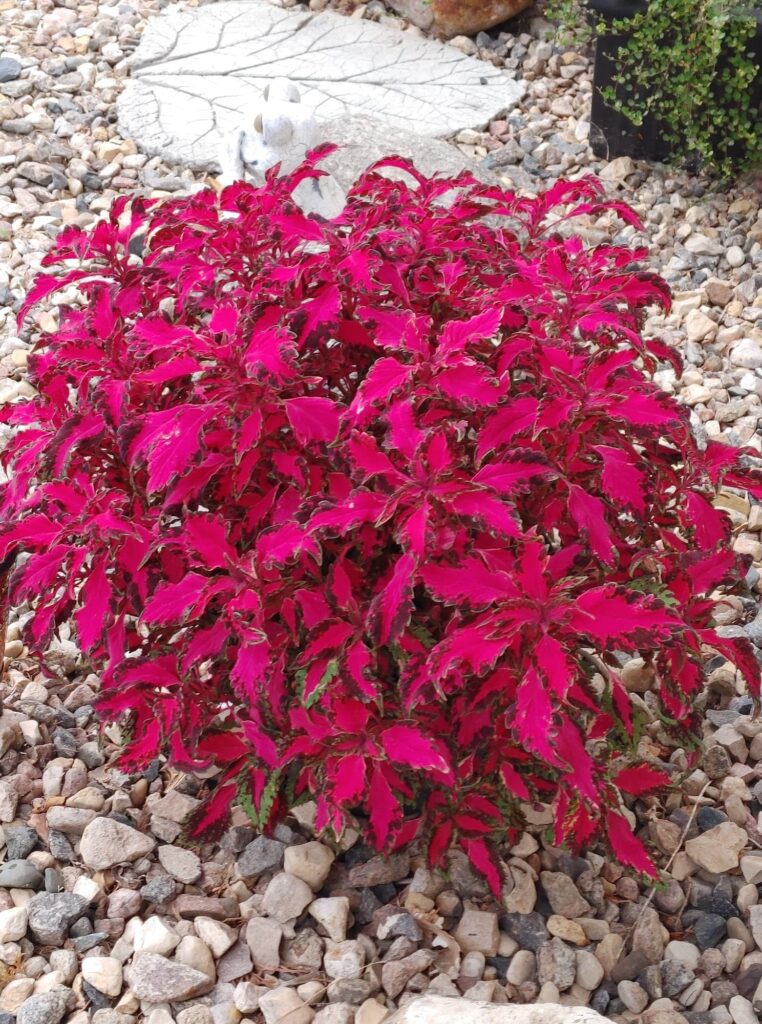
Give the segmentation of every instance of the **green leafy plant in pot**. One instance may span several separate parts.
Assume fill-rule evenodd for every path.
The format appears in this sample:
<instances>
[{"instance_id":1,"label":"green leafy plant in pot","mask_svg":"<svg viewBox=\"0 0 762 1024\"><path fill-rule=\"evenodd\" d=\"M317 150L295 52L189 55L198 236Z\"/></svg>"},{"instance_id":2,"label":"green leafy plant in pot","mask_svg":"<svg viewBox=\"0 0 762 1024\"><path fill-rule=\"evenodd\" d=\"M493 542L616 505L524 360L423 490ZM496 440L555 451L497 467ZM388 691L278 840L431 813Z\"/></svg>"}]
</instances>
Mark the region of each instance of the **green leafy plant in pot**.
<instances>
[{"instance_id":1,"label":"green leafy plant in pot","mask_svg":"<svg viewBox=\"0 0 762 1024\"><path fill-rule=\"evenodd\" d=\"M611 158L627 155L650 160L688 161L695 168L701 165L725 177L762 164L762 7L730 0L556 0L549 12L566 28L590 25L596 38L595 74L591 115L591 145L596 155Z\"/></svg>"}]
</instances>

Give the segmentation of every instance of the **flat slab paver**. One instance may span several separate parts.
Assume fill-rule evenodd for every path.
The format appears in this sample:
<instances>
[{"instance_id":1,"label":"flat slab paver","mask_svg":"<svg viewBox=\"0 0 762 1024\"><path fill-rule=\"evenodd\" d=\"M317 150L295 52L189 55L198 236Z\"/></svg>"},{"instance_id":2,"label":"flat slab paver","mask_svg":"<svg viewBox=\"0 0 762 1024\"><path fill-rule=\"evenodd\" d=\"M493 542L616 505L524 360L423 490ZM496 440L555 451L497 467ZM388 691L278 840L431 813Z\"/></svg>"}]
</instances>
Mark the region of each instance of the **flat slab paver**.
<instances>
[{"instance_id":1,"label":"flat slab paver","mask_svg":"<svg viewBox=\"0 0 762 1024\"><path fill-rule=\"evenodd\" d=\"M412 36L390 27L329 12L313 13L278 8L265 0L224 0L193 10L168 9L149 24L131 61L131 76L118 104L120 130L147 152L196 169L215 168L222 135L250 121L264 88L273 78L286 77L298 84L302 102L311 106L320 122L351 115L369 117L423 137L445 137L467 127L479 128L520 100L525 86L503 71L434 40Z\"/></svg>"}]
</instances>

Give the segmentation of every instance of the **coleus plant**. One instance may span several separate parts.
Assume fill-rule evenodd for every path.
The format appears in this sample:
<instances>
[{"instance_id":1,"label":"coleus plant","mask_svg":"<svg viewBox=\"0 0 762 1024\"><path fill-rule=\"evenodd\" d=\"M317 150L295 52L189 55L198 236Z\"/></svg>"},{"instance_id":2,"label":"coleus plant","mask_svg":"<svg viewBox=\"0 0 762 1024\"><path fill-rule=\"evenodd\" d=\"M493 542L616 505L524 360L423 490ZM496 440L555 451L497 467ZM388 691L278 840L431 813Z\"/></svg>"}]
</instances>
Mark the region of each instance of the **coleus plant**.
<instances>
[{"instance_id":1,"label":"coleus plant","mask_svg":"<svg viewBox=\"0 0 762 1024\"><path fill-rule=\"evenodd\" d=\"M567 229L570 216L610 212L638 225L629 207L604 202L594 179L558 184L534 200L462 177L428 180L396 157L381 164L408 172L405 182L369 169L350 192L344 213L331 223L303 215L291 197L297 183L319 175L320 149L293 175L165 201L119 199L93 231L64 230L20 314L62 289L57 330L37 336L29 373L38 395L5 409L4 418L18 429L5 451L0 558L15 562L8 600L29 605L28 642L41 653L62 622L73 622L82 649L102 676L101 714L127 727L122 765L136 771L161 754L180 769L216 768L216 786L189 829L196 836L218 832L238 798L265 830L308 795L317 800L316 827L339 835L351 820L379 850L421 840L436 866L456 841L498 891L500 843L516 835L528 804L552 806L554 842L577 849L600 837L621 861L647 873L656 869L628 821L625 801L664 784L668 776L638 754L638 721L619 672L625 658L640 655L651 665L660 715L676 733L696 730L695 703L708 650L731 658L756 696L761 675L751 647L714 631L712 608L746 571L729 544L730 523L711 501L720 484L762 495L762 478L739 450L694 440L686 411L652 382L658 361L680 364L670 347L640 334L646 306L669 303L667 284L642 268L645 251L610 245L587 246Z\"/></svg>"}]
</instances>

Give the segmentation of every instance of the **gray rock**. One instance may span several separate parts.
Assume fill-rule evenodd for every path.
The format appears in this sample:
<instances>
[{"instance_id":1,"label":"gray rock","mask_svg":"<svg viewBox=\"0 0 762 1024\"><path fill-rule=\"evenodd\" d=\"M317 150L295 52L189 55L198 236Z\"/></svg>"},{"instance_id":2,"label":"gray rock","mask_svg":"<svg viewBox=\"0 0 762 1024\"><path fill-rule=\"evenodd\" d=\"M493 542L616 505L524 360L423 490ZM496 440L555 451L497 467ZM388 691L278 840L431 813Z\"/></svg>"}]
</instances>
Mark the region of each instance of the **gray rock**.
<instances>
[{"instance_id":1,"label":"gray rock","mask_svg":"<svg viewBox=\"0 0 762 1024\"><path fill-rule=\"evenodd\" d=\"M239 857L237 863L237 868L240 875L246 879L256 880L259 876L269 871L279 870L283 864L285 848L284 844L264 836L259 836L248 844Z\"/></svg>"},{"instance_id":2,"label":"gray rock","mask_svg":"<svg viewBox=\"0 0 762 1024\"><path fill-rule=\"evenodd\" d=\"M3 829L5 838L8 861L21 860L34 850L39 838L35 829L25 825L12 826L7 824ZM0 67L3 62L0 58Z\"/></svg>"},{"instance_id":3,"label":"gray rock","mask_svg":"<svg viewBox=\"0 0 762 1024\"><path fill-rule=\"evenodd\" d=\"M49 992L33 995L24 1001L17 1014L16 1019L17 1024L59 1024L66 1012L68 1000L71 994L68 989L60 988Z\"/></svg>"},{"instance_id":4,"label":"gray rock","mask_svg":"<svg viewBox=\"0 0 762 1024\"><path fill-rule=\"evenodd\" d=\"M176 894L177 888L175 881L168 875L158 875L154 877L141 888L141 896L147 901L155 904L162 905L168 902Z\"/></svg>"},{"instance_id":5,"label":"gray rock","mask_svg":"<svg viewBox=\"0 0 762 1024\"><path fill-rule=\"evenodd\" d=\"M71 924L84 913L88 906L88 900L83 896L65 892L59 893L39 893L29 901L29 930L37 941L45 945L59 945L63 943Z\"/></svg>"},{"instance_id":6,"label":"gray rock","mask_svg":"<svg viewBox=\"0 0 762 1024\"><path fill-rule=\"evenodd\" d=\"M0 887L6 888L39 889L43 884L44 876L34 865L25 860L9 860L8 862L0 866Z\"/></svg>"},{"instance_id":7,"label":"gray rock","mask_svg":"<svg viewBox=\"0 0 762 1024\"><path fill-rule=\"evenodd\" d=\"M249 974L253 965L251 954L248 946L244 942L238 941L217 961L217 977L220 982L232 982Z\"/></svg>"},{"instance_id":8,"label":"gray rock","mask_svg":"<svg viewBox=\"0 0 762 1024\"><path fill-rule=\"evenodd\" d=\"M537 952L542 945L549 940L549 936L544 919L537 911L526 914L513 913L501 915L500 924L510 937L516 941L521 949Z\"/></svg>"},{"instance_id":9,"label":"gray rock","mask_svg":"<svg viewBox=\"0 0 762 1024\"><path fill-rule=\"evenodd\" d=\"M380 885L398 881L404 878L408 875L410 867L410 858L408 853L403 852L393 854L388 857L382 855L374 856L364 863L356 865L349 870L349 884L356 887Z\"/></svg>"},{"instance_id":10,"label":"gray rock","mask_svg":"<svg viewBox=\"0 0 762 1024\"><path fill-rule=\"evenodd\" d=\"M72 938L72 945L78 952L82 953L94 948L108 940L109 936L106 932L91 932Z\"/></svg>"},{"instance_id":11,"label":"gray rock","mask_svg":"<svg viewBox=\"0 0 762 1024\"><path fill-rule=\"evenodd\" d=\"M22 67L21 63L13 58L0 56L0 83L10 82L18 79L22 71Z\"/></svg>"},{"instance_id":12,"label":"gray rock","mask_svg":"<svg viewBox=\"0 0 762 1024\"><path fill-rule=\"evenodd\" d=\"M684 990L695 978L695 973L689 966L676 960L665 960L660 965L663 995L667 997L674 997Z\"/></svg>"},{"instance_id":13,"label":"gray rock","mask_svg":"<svg viewBox=\"0 0 762 1024\"><path fill-rule=\"evenodd\" d=\"M73 846L68 838L64 833L51 829L48 836L48 847L51 854L59 861L66 863L71 863L74 859L75 855Z\"/></svg>"},{"instance_id":14,"label":"gray rock","mask_svg":"<svg viewBox=\"0 0 762 1024\"><path fill-rule=\"evenodd\" d=\"M543 944L537 952L538 978L541 984L551 982L561 991L567 990L574 984L576 972L576 959L574 950L565 944L561 939L555 937L549 942Z\"/></svg>"},{"instance_id":15,"label":"gray rock","mask_svg":"<svg viewBox=\"0 0 762 1024\"><path fill-rule=\"evenodd\" d=\"M208 975L189 966L169 960L161 955L152 953L140 953L135 956L127 973L129 985L137 997L150 1003L169 1002L180 1002L209 992L214 986L214 981Z\"/></svg>"}]
</instances>

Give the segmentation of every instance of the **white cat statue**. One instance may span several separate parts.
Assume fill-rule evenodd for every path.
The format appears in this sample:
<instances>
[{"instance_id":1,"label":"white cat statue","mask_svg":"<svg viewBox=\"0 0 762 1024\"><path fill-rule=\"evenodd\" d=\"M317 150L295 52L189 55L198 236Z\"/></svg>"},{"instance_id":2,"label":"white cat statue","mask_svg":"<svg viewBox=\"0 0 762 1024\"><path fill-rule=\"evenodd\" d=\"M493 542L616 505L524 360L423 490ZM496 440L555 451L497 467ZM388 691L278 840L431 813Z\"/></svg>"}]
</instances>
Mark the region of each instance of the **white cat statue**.
<instances>
[{"instance_id":1,"label":"white cat statue","mask_svg":"<svg viewBox=\"0 0 762 1024\"><path fill-rule=\"evenodd\" d=\"M248 180L256 184L263 184L266 170L281 163L281 173L286 173L298 166L308 151L322 142L320 129L311 110L301 104L299 91L296 85L288 79L274 79L264 90L261 104L250 125L240 127L224 136L219 154L221 173L218 180L222 188L239 180ZM294 191L294 198L303 211L331 219L340 213L345 203L345 193L331 175L302 182Z\"/></svg>"}]
</instances>

